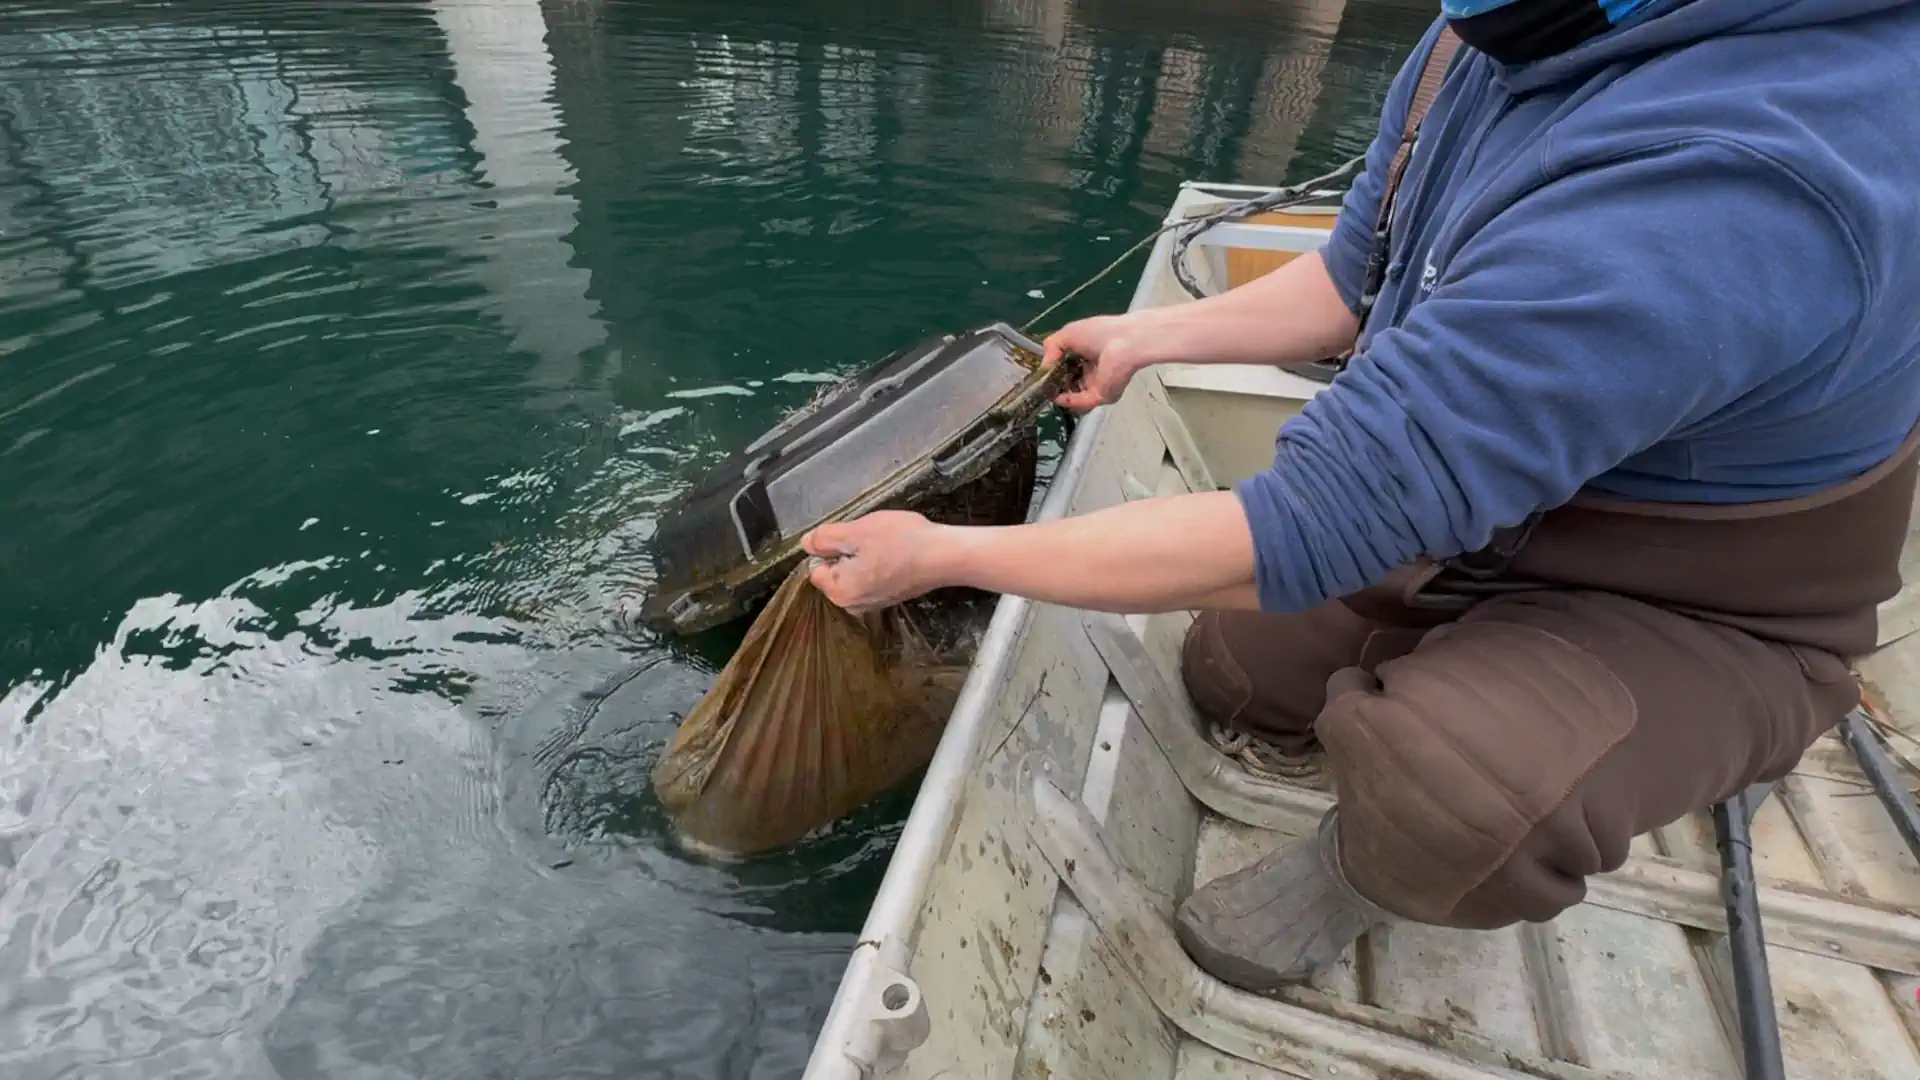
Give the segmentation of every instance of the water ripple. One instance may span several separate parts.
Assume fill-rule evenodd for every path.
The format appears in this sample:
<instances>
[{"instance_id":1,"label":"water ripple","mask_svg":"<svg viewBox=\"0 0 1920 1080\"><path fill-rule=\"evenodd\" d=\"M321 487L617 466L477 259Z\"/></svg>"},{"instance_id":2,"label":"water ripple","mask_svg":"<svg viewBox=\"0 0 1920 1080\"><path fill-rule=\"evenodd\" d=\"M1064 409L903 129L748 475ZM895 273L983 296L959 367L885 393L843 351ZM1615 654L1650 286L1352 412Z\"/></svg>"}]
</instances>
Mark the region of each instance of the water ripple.
<instances>
[{"instance_id":1,"label":"water ripple","mask_svg":"<svg viewBox=\"0 0 1920 1080\"><path fill-rule=\"evenodd\" d=\"M9 8L0 32L0 633L0 1075L18 1079L772 1077L798 1074L912 794L902 791L784 851L749 860L719 860L681 847L647 787L654 756L736 643L741 628L675 641L627 630L622 610L650 586L653 517L697 475L832 380L923 335L1031 315L1156 222L1180 180L1297 178L1365 145L1380 94L1427 13L1264 0L1062 0L418 1L47 0ZM1125 303L1127 281L1088 294L1086 311Z\"/></svg>"}]
</instances>

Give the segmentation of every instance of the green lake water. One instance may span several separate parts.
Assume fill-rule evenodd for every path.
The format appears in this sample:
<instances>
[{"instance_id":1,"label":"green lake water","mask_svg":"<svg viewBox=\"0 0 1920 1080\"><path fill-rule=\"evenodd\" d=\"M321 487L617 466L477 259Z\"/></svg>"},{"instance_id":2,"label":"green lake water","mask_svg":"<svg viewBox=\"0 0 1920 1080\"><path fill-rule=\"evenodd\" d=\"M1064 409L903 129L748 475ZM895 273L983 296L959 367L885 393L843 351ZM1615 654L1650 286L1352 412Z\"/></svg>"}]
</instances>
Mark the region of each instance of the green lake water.
<instances>
[{"instance_id":1,"label":"green lake water","mask_svg":"<svg viewBox=\"0 0 1920 1080\"><path fill-rule=\"evenodd\" d=\"M799 1072L912 794L900 793L788 851L738 864L704 860L676 846L647 786L654 754L724 660L725 641L671 642L624 630L613 613L647 588L651 515L697 470L754 437L826 382L925 335L1033 316L1153 227L1183 179L1270 183L1309 176L1363 149L1388 79L1431 15L1429 6L1242 0L982 0L270 2L263 0L15 0L0 11L0 1075L13 1079L775 1077ZM1136 265L1076 303L1075 315L1124 305Z\"/></svg>"}]
</instances>

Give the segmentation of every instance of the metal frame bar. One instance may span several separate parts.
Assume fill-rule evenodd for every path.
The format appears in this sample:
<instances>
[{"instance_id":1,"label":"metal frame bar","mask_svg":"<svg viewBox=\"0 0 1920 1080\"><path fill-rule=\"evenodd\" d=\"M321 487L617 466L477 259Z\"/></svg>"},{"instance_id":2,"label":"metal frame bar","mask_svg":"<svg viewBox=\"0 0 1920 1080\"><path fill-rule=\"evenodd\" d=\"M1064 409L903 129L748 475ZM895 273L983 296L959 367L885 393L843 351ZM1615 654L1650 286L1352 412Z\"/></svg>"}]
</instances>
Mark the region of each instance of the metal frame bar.
<instances>
[{"instance_id":1,"label":"metal frame bar","mask_svg":"<svg viewBox=\"0 0 1920 1080\"><path fill-rule=\"evenodd\" d=\"M1753 865L1750 822L1771 786L1740 792L1711 808L1722 869L1722 889L1728 921L1728 941L1739 1022L1744 1073L1748 1080L1785 1080L1780 1032L1775 1010Z\"/></svg>"},{"instance_id":2,"label":"metal frame bar","mask_svg":"<svg viewBox=\"0 0 1920 1080\"><path fill-rule=\"evenodd\" d=\"M1024 757L1016 784L1020 816L1044 858L1096 928L1110 956L1136 981L1159 1013L1183 1034L1222 1053L1292 1076L1388 1075L1413 1080L1626 1080L1617 1073L1515 1052L1468 1030L1430 1023L1299 987L1282 992L1279 1000L1237 989L1204 972L1179 945L1171 925L1158 904L1117 861L1090 809L1061 789L1048 773L1046 760Z\"/></svg>"},{"instance_id":3,"label":"metal frame bar","mask_svg":"<svg viewBox=\"0 0 1920 1080\"><path fill-rule=\"evenodd\" d=\"M1898 769L1864 712L1856 707L1841 723L1841 735L1858 760L1863 773L1916 860L1920 860L1920 805L1901 781Z\"/></svg>"}]
</instances>

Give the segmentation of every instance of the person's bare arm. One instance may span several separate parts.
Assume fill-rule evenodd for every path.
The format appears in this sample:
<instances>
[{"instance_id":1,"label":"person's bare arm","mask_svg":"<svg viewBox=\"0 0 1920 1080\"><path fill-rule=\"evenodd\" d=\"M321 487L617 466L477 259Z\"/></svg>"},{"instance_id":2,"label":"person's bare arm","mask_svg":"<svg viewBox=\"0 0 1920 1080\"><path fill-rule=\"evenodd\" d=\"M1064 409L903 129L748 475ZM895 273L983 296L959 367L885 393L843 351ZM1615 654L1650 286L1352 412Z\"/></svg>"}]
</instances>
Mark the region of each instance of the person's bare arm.
<instances>
[{"instance_id":1,"label":"person's bare arm","mask_svg":"<svg viewBox=\"0 0 1920 1080\"><path fill-rule=\"evenodd\" d=\"M1353 344L1359 323L1337 292L1318 251L1304 253L1272 272L1227 291L1195 302L1145 310L1140 317L1156 341L1154 362L1292 365L1338 355Z\"/></svg>"},{"instance_id":2,"label":"person's bare arm","mask_svg":"<svg viewBox=\"0 0 1920 1080\"><path fill-rule=\"evenodd\" d=\"M1145 613L1202 608L1256 608L1253 540L1239 499L1229 491L1146 499L1054 521L1006 527L960 527L936 525L915 514L885 511L846 525L823 526L805 537L806 551L825 560L813 570L813 582L836 603L859 611L883 607L939 587L964 586L1084 609L1121 613Z\"/></svg>"}]
</instances>

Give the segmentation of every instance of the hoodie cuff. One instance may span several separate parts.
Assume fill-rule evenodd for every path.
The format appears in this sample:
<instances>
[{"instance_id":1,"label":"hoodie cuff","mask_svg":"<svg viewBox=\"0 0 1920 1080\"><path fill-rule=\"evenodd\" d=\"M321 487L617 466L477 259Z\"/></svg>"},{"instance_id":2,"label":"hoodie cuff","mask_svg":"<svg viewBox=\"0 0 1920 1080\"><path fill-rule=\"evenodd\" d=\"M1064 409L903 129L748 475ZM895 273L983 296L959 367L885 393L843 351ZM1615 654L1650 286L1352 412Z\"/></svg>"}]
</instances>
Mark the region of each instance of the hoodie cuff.
<instances>
[{"instance_id":1,"label":"hoodie cuff","mask_svg":"<svg viewBox=\"0 0 1920 1080\"><path fill-rule=\"evenodd\" d=\"M1238 482L1233 488L1246 516L1254 548L1254 575L1260 609L1272 613L1287 613L1305 610L1327 600L1305 551L1293 495L1283 477L1276 470L1266 470Z\"/></svg>"}]
</instances>

